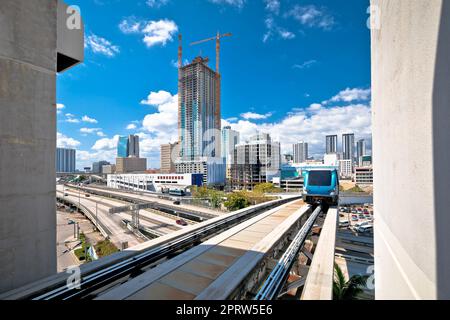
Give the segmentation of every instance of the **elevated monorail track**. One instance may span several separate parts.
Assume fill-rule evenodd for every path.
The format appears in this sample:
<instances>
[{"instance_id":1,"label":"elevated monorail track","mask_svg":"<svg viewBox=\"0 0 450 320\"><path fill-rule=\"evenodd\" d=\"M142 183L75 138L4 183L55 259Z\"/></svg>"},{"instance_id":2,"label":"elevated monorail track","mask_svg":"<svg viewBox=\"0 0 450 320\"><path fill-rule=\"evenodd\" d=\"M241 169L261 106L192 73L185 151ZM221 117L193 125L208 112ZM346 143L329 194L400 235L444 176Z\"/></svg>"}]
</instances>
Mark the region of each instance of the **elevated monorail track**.
<instances>
[{"instance_id":1,"label":"elevated monorail track","mask_svg":"<svg viewBox=\"0 0 450 320\"><path fill-rule=\"evenodd\" d=\"M49 281L48 287L43 280L34 289L32 285L25 290L16 290L10 294L4 295L0 298L7 299L57 300L86 299L91 299L100 293L116 285L121 284L155 266L162 261L182 253L188 249L200 244L215 235L231 228L265 211L288 204L299 199L301 197L291 197L272 201L215 218L189 227L158 239L152 240L146 248L130 252L134 248L130 248L124 258L119 258L115 261L111 257L105 265L100 263L94 268L85 268L89 271L82 271L78 289L67 286L68 274Z\"/></svg>"}]
</instances>

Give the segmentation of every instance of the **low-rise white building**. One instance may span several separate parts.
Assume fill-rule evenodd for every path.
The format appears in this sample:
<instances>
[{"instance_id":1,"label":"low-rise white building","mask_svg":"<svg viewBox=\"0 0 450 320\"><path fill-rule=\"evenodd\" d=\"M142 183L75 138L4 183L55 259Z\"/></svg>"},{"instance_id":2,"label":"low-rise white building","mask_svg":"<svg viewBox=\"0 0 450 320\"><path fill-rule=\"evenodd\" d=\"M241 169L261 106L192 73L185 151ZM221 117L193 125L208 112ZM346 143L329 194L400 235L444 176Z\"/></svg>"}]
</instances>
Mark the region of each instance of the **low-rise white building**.
<instances>
[{"instance_id":1,"label":"low-rise white building","mask_svg":"<svg viewBox=\"0 0 450 320\"><path fill-rule=\"evenodd\" d=\"M199 173L203 175L203 183L212 186L221 186L225 185L226 181L226 166L224 158L219 158L203 157L195 160L188 161L180 159L175 162L175 166L177 174L195 174Z\"/></svg>"},{"instance_id":2,"label":"low-rise white building","mask_svg":"<svg viewBox=\"0 0 450 320\"><path fill-rule=\"evenodd\" d=\"M339 160L339 168L340 176L343 178L351 178L353 175L353 161L351 160Z\"/></svg>"},{"instance_id":3,"label":"low-rise white building","mask_svg":"<svg viewBox=\"0 0 450 320\"><path fill-rule=\"evenodd\" d=\"M107 176L107 185L109 188L130 190L137 191L162 192L169 191L173 189L184 190L188 187L193 186L203 186L203 174L116 174L112 174Z\"/></svg>"}]
</instances>

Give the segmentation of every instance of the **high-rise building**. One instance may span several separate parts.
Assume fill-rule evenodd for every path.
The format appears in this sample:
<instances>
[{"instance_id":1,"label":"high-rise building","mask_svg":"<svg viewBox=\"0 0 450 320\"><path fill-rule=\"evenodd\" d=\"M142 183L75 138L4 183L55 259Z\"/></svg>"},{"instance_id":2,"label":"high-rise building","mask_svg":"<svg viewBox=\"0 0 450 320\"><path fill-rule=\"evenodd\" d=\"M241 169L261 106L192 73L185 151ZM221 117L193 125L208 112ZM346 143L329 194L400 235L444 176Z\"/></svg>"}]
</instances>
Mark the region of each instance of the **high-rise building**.
<instances>
[{"instance_id":1,"label":"high-rise building","mask_svg":"<svg viewBox=\"0 0 450 320\"><path fill-rule=\"evenodd\" d=\"M72 173L76 171L76 150L72 149L61 148L57 148L56 153L56 172L59 173Z\"/></svg>"},{"instance_id":2,"label":"high-rise building","mask_svg":"<svg viewBox=\"0 0 450 320\"><path fill-rule=\"evenodd\" d=\"M177 142L172 144L170 143L161 145L160 162L161 169L161 173L167 174L174 173L176 172L175 163L179 156L179 143Z\"/></svg>"},{"instance_id":3,"label":"high-rise building","mask_svg":"<svg viewBox=\"0 0 450 320\"><path fill-rule=\"evenodd\" d=\"M303 142L298 143L293 145L293 154L294 162L297 163L303 163L307 161L308 159L308 143L301 141Z\"/></svg>"},{"instance_id":4,"label":"high-rise building","mask_svg":"<svg viewBox=\"0 0 450 320\"><path fill-rule=\"evenodd\" d=\"M232 130L230 126L227 126L222 129L222 145L221 149L222 153L222 158L224 158L226 163L227 168L227 172L226 176L228 180L231 178L231 165L233 160L234 150L236 146L240 143L240 135L238 131Z\"/></svg>"},{"instance_id":5,"label":"high-rise building","mask_svg":"<svg viewBox=\"0 0 450 320\"><path fill-rule=\"evenodd\" d=\"M179 123L178 123L180 147L180 155L182 161L191 161L201 157L221 157L221 133L220 90L217 90L220 83L218 75L207 65L208 59L197 57L190 64L183 66L179 69Z\"/></svg>"},{"instance_id":6,"label":"high-rise building","mask_svg":"<svg viewBox=\"0 0 450 320\"><path fill-rule=\"evenodd\" d=\"M128 157L132 157L139 158L140 154L139 147L139 136L135 135L129 135L128 140Z\"/></svg>"},{"instance_id":7,"label":"high-rise building","mask_svg":"<svg viewBox=\"0 0 450 320\"><path fill-rule=\"evenodd\" d=\"M122 158L127 158L129 153L128 152L128 137L124 136L120 136L118 141L117 150L117 157Z\"/></svg>"},{"instance_id":8,"label":"high-rise building","mask_svg":"<svg viewBox=\"0 0 450 320\"><path fill-rule=\"evenodd\" d=\"M279 142L273 142L269 134L259 134L251 138L250 141L236 146L234 154L234 158L232 166L232 185L247 189L253 189L254 186L260 183L270 182L272 178L279 174L281 161L280 144Z\"/></svg>"},{"instance_id":9,"label":"high-rise building","mask_svg":"<svg viewBox=\"0 0 450 320\"><path fill-rule=\"evenodd\" d=\"M117 150L117 157L119 158L123 158L132 157L139 158L140 154L139 145L139 136L135 135L129 135L128 137L126 136L120 136L118 141Z\"/></svg>"},{"instance_id":10,"label":"high-rise building","mask_svg":"<svg viewBox=\"0 0 450 320\"><path fill-rule=\"evenodd\" d=\"M338 136L336 135L328 135L330 136L326 136L326 154L335 154L337 153L338 145Z\"/></svg>"},{"instance_id":11,"label":"high-rise building","mask_svg":"<svg viewBox=\"0 0 450 320\"><path fill-rule=\"evenodd\" d=\"M359 166L362 166L362 157L367 155L366 152L366 144L364 139L362 139L357 142L357 162Z\"/></svg>"},{"instance_id":12,"label":"high-rise building","mask_svg":"<svg viewBox=\"0 0 450 320\"><path fill-rule=\"evenodd\" d=\"M101 174L103 174L103 166L106 166L111 164L107 161L100 161L98 162L94 162L92 165L92 173Z\"/></svg>"},{"instance_id":13,"label":"high-rise building","mask_svg":"<svg viewBox=\"0 0 450 320\"><path fill-rule=\"evenodd\" d=\"M343 140L342 138L343 144L343 160L351 160L353 161L355 154L355 139L354 134L343 134Z\"/></svg>"}]
</instances>

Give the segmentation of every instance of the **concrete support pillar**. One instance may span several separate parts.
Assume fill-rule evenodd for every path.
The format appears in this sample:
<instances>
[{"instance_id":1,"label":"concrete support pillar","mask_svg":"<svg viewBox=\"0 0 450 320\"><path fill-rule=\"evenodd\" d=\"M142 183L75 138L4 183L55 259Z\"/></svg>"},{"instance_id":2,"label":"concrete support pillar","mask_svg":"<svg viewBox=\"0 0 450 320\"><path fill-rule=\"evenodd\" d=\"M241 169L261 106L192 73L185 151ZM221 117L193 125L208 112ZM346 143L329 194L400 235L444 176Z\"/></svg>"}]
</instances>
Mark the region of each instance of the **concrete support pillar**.
<instances>
[{"instance_id":1,"label":"concrete support pillar","mask_svg":"<svg viewBox=\"0 0 450 320\"><path fill-rule=\"evenodd\" d=\"M0 276L0 293L56 273L55 155L56 141L56 92L57 0L1 0L0 7Z\"/></svg>"},{"instance_id":2,"label":"concrete support pillar","mask_svg":"<svg viewBox=\"0 0 450 320\"><path fill-rule=\"evenodd\" d=\"M372 71L374 182L375 235L375 282L377 299L450 299L450 293L450 85L450 0L372 0L374 24L372 31Z\"/></svg>"}]
</instances>

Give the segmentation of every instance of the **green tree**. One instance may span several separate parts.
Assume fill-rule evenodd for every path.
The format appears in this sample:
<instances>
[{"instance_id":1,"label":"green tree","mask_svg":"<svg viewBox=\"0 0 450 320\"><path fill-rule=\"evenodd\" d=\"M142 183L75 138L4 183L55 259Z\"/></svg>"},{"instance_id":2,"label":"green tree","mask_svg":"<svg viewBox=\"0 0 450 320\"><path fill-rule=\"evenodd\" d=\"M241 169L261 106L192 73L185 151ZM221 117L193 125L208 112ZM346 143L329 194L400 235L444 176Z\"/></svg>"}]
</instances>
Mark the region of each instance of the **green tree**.
<instances>
[{"instance_id":1,"label":"green tree","mask_svg":"<svg viewBox=\"0 0 450 320\"><path fill-rule=\"evenodd\" d=\"M277 188L271 183L263 183L256 185L254 188L254 192L257 193L263 194L268 193L274 193L279 192L282 190L278 188Z\"/></svg>"},{"instance_id":2,"label":"green tree","mask_svg":"<svg viewBox=\"0 0 450 320\"><path fill-rule=\"evenodd\" d=\"M209 197L211 204L214 207L212 208L217 208L221 206L223 196L222 193L211 189Z\"/></svg>"},{"instance_id":3,"label":"green tree","mask_svg":"<svg viewBox=\"0 0 450 320\"><path fill-rule=\"evenodd\" d=\"M239 210L247 207L250 205L250 201L248 197L245 192L237 192L230 195L229 194L227 201L224 203L228 210L233 211Z\"/></svg>"},{"instance_id":4,"label":"green tree","mask_svg":"<svg viewBox=\"0 0 450 320\"><path fill-rule=\"evenodd\" d=\"M358 299L358 296L363 292L363 288L366 284L368 277L366 276L356 275L352 277L347 281L340 267L336 263L334 267L335 271L334 273L333 292L333 300L354 300Z\"/></svg>"}]
</instances>

